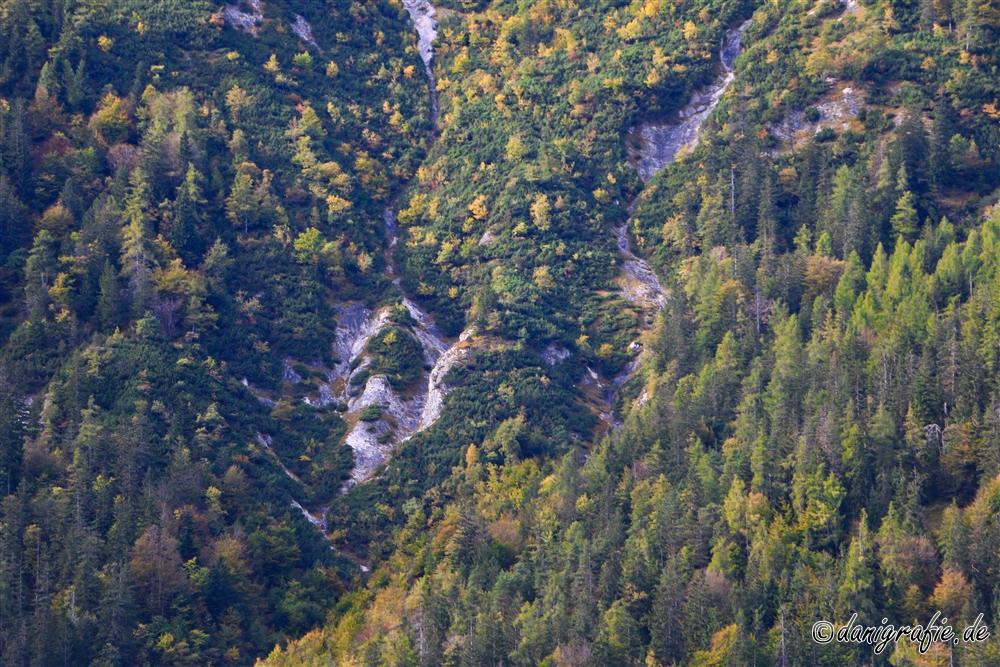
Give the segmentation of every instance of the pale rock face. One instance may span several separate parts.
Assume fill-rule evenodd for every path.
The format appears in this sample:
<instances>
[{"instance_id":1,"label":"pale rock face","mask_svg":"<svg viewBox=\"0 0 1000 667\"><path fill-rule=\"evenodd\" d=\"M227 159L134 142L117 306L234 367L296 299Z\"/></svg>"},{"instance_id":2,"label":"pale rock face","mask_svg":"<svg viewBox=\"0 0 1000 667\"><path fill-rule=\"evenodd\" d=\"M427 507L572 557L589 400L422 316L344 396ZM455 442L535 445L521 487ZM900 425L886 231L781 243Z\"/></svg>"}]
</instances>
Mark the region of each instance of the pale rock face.
<instances>
[{"instance_id":1,"label":"pale rock face","mask_svg":"<svg viewBox=\"0 0 1000 667\"><path fill-rule=\"evenodd\" d=\"M320 387L318 399L308 399L312 405L326 405L339 400L347 404L347 420L352 423L344 442L354 450L356 464L351 477L344 489L370 479L376 468L388 459L394 447L414 434L431 426L438 420L448 388L442 381L454 365L468 358L470 331L464 332L454 344L449 342L427 313L407 297L401 302L416 323L409 330L421 344L425 363L431 368L415 391L405 396L396 393L386 378L378 375L368 378L362 393L350 392L349 379L371 363L365 352L368 343L391 323L389 307L383 307L374 312L359 304L342 305L333 350L338 360L328 377L328 382ZM372 405L383 407L383 417L373 422L364 422L357 418L361 412Z\"/></svg>"},{"instance_id":2,"label":"pale rock face","mask_svg":"<svg viewBox=\"0 0 1000 667\"><path fill-rule=\"evenodd\" d=\"M222 16L225 21L234 27L250 33L256 36L260 30L260 26L263 21L263 17L261 0L246 0L246 4L252 10L249 12L242 11L240 3L232 4L226 4L222 10Z\"/></svg>"},{"instance_id":3,"label":"pale rock face","mask_svg":"<svg viewBox=\"0 0 1000 667\"><path fill-rule=\"evenodd\" d=\"M622 273L619 277L618 281L622 296L626 301L647 311L658 312L666 303L665 292L655 272L651 269L646 261L631 252L627 224L612 231L616 237L619 249L625 260L622 266Z\"/></svg>"},{"instance_id":4,"label":"pale rock face","mask_svg":"<svg viewBox=\"0 0 1000 667\"><path fill-rule=\"evenodd\" d=\"M448 372L458 363L468 358L470 331L465 331L453 345L445 341L434 323L424 311L405 298L402 302L417 323L411 330L423 347L425 362L432 367L417 390L410 397L401 397L393 390L385 376L368 377L364 391L360 395L348 398L348 421L355 420L344 441L355 452L355 466L350 480L343 489L370 479L376 468L387 460L395 446L435 423L439 417L448 388L443 381ZM373 422L364 422L357 418L363 410L375 404L383 408L383 418ZM357 329L366 333L376 328L370 325ZM379 334L377 328L366 339ZM369 316L366 321L379 321ZM357 368L363 368L366 362L362 362Z\"/></svg>"},{"instance_id":5,"label":"pale rock face","mask_svg":"<svg viewBox=\"0 0 1000 667\"><path fill-rule=\"evenodd\" d=\"M554 344L546 347L541 354L543 361L549 365L553 366L562 361L572 356L572 352L564 347L555 345Z\"/></svg>"},{"instance_id":6,"label":"pale rock face","mask_svg":"<svg viewBox=\"0 0 1000 667\"><path fill-rule=\"evenodd\" d=\"M424 310L405 297L402 302L412 318L417 321L418 325L413 331L424 349L425 359L429 364L435 363L437 357L446 351L449 347L448 343L442 338L442 333Z\"/></svg>"},{"instance_id":7,"label":"pale rock face","mask_svg":"<svg viewBox=\"0 0 1000 667\"><path fill-rule=\"evenodd\" d=\"M389 247L391 252L397 245L397 225L395 213L392 207L387 207L383 213L383 219L385 231L390 243Z\"/></svg>"},{"instance_id":8,"label":"pale rock face","mask_svg":"<svg viewBox=\"0 0 1000 667\"><path fill-rule=\"evenodd\" d=\"M647 181L657 172L673 161L678 152L685 148L694 147L698 141L700 127L717 105L734 78L733 66L741 48L740 37L751 22L749 20L725 34L720 51L722 72L715 82L694 94L689 102L678 114L677 120L668 123L660 122L646 122L639 128L640 146L637 164L637 169L642 180Z\"/></svg>"},{"instance_id":9,"label":"pale rock face","mask_svg":"<svg viewBox=\"0 0 1000 667\"><path fill-rule=\"evenodd\" d=\"M368 423L359 421L349 432L345 442L354 451L355 465L350 478L342 488L342 493L346 492L350 487L370 479L374 470L388 459L391 448L380 444L379 439L390 432L390 427L381 420L377 422Z\"/></svg>"},{"instance_id":10,"label":"pale rock face","mask_svg":"<svg viewBox=\"0 0 1000 667\"><path fill-rule=\"evenodd\" d=\"M339 320L334 343L334 353L338 361L330 375L331 382L339 379L348 380L351 374L350 363L362 355L369 341L390 323L389 310L384 308L374 313L358 303L341 307Z\"/></svg>"},{"instance_id":11,"label":"pale rock face","mask_svg":"<svg viewBox=\"0 0 1000 667\"><path fill-rule=\"evenodd\" d=\"M768 130L777 137L788 142L799 143L818 133L827 126L841 131L849 128L863 105L866 91L835 81L830 82L831 89L816 106L820 118L814 122L806 122L802 110L790 110L780 122Z\"/></svg>"},{"instance_id":12,"label":"pale rock face","mask_svg":"<svg viewBox=\"0 0 1000 667\"><path fill-rule=\"evenodd\" d=\"M839 21L843 20L844 16L855 14L860 10L860 6L857 0L841 0L844 7L843 15L837 19ZM819 7L816 7L809 11L806 15L815 15Z\"/></svg>"},{"instance_id":13,"label":"pale rock face","mask_svg":"<svg viewBox=\"0 0 1000 667\"><path fill-rule=\"evenodd\" d=\"M437 36L437 22L434 18L436 11L432 5L426 0L404 0L404 5L419 36L418 45L421 58L428 68L433 58L433 49L432 44Z\"/></svg>"},{"instance_id":14,"label":"pale rock face","mask_svg":"<svg viewBox=\"0 0 1000 667\"><path fill-rule=\"evenodd\" d=\"M233 4L226 3L219 14L227 23L236 28L257 36L264 19L261 0L244 0L245 4L251 10L247 12L243 11L240 1ZM296 14L296 21L290 25L293 33L300 39L314 47L322 53L321 49L314 38L312 27L303 16Z\"/></svg>"},{"instance_id":15,"label":"pale rock face","mask_svg":"<svg viewBox=\"0 0 1000 667\"><path fill-rule=\"evenodd\" d=\"M435 363L429 375L428 380L426 400L416 432L424 430L434 424L440 416L443 404L448 388L444 383L444 378L458 363L466 361L471 352L471 348L467 343L474 333L473 329L468 329L459 336L459 341L443 352Z\"/></svg>"},{"instance_id":16,"label":"pale rock face","mask_svg":"<svg viewBox=\"0 0 1000 667\"><path fill-rule=\"evenodd\" d=\"M635 402L635 406L639 407L649 402L650 398L650 393L648 388L643 388L640 394L637 398Z\"/></svg>"},{"instance_id":17,"label":"pale rock face","mask_svg":"<svg viewBox=\"0 0 1000 667\"><path fill-rule=\"evenodd\" d=\"M618 242L619 249L624 258L622 272L617 279L620 295L633 306L645 313L645 320L639 328L644 330L650 327L655 316L667 303L666 292L658 277L645 260L631 252L627 224L613 230ZM617 394L623 385L635 375L650 352L638 341L633 341L629 350L640 352L626 368L609 382L603 380L593 371L589 369L592 382L596 382L607 410L600 413L600 418L614 430L622 425L614 417L611 411Z\"/></svg>"},{"instance_id":18,"label":"pale rock face","mask_svg":"<svg viewBox=\"0 0 1000 667\"><path fill-rule=\"evenodd\" d=\"M651 353L646 349L642 349L642 351L617 375L612 380L613 391L615 395L620 388L638 372L642 364Z\"/></svg>"},{"instance_id":19,"label":"pale rock face","mask_svg":"<svg viewBox=\"0 0 1000 667\"><path fill-rule=\"evenodd\" d=\"M297 508L308 522L325 534L326 530L325 511L322 517L317 517L303 507L301 504L294 500L293 499L290 503L292 507Z\"/></svg>"},{"instance_id":20,"label":"pale rock face","mask_svg":"<svg viewBox=\"0 0 1000 667\"><path fill-rule=\"evenodd\" d=\"M302 40L322 51L314 39L313 32L311 25L307 22L303 16L296 14L296 21L291 26L293 32Z\"/></svg>"},{"instance_id":21,"label":"pale rock face","mask_svg":"<svg viewBox=\"0 0 1000 667\"><path fill-rule=\"evenodd\" d=\"M436 84L431 63L433 58L433 42L437 36L437 22L434 18L436 11L428 0L404 0L404 5L418 34L418 49L425 66L425 72L428 79L432 106L431 121L432 126L437 126L438 104Z\"/></svg>"},{"instance_id":22,"label":"pale rock face","mask_svg":"<svg viewBox=\"0 0 1000 667\"><path fill-rule=\"evenodd\" d=\"M369 407L377 405L383 408L384 414L388 414L401 429L412 431L416 425L419 411L413 409L412 404L399 398L384 375L370 377L366 384L364 392L355 400L348 413L349 417L356 415Z\"/></svg>"},{"instance_id":23,"label":"pale rock face","mask_svg":"<svg viewBox=\"0 0 1000 667\"><path fill-rule=\"evenodd\" d=\"M283 380L294 384L302 383L303 379L294 369L290 360L286 359L283 364Z\"/></svg>"},{"instance_id":24,"label":"pale rock face","mask_svg":"<svg viewBox=\"0 0 1000 667\"><path fill-rule=\"evenodd\" d=\"M733 66L740 52L742 35L750 23L749 19L726 34L722 42L720 53L722 72L713 84L693 94L691 100L679 113L676 121L668 124L647 122L638 129L641 139L637 165L640 178L646 182L657 172L673 161L679 151L697 144L701 125L713 111L734 78ZM622 271L616 280L621 297L646 315L646 319L639 329L649 329L654 316L667 305L667 293L656 274L646 261L631 252L627 223L612 230L623 258ZM611 412L617 393L625 383L635 375L650 352L637 340L630 345L630 350L639 352L624 370L610 381L605 380L588 367L589 377L584 378L582 385L595 387L605 409L598 413L601 419L613 429L621 426ZM648 399L648 394L644 392L643 402Z\"/></svg>"}]
</instances>

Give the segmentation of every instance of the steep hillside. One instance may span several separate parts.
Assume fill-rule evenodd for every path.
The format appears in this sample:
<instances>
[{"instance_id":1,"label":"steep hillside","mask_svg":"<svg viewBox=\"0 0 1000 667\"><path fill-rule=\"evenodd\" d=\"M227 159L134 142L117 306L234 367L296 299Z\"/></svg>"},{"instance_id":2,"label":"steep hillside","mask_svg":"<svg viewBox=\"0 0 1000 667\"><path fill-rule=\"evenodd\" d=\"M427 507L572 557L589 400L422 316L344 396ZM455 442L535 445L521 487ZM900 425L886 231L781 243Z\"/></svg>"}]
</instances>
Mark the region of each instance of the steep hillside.
<instances>
[{"instance_id":1,"label":"steep hillside","mask_svg":"<svg viewBox=\"0 0 1000 667\"><path fill-rule=\"evenodd\" d=\"M0 513L0 648L3 664L243 664L317 625L362 571L332 548L299 508L327 505L354 470L353 452L342 442L353 421L344 404L314 399L336 365L336 322L341 305L374 308L401 298L385 273L383 209L424 158L431 131L429 101L416 42L405 9L388 3L257 2L220 6L204 2L87 2L4 0L0 5L0 318L4 338L1 423L4 501ZM402 337L378 350L388 365L422 354Z\"/></svg>"},{"instance_id":2,"label":"steep hillside","mask_svg":"<svg viewBox=\"0 0 1000 667\"><path fill-rule=\"evenodd\" d=\"M997 365L1000 217L999 4L937 0L598 2L243 0L234 5L170 0L0 0L0 482L0 654L5 665L219 665L988 665L1000 661L996 642L887 651L810 640L814 620L923 622L940 609L960 627L981 613L992 628L1000 610L1000 388Z\"/></svg>"},{"instance_id":3,"label":"steep hillside","mask_svg":"<svg viewBox=\"0 0 1000 667\"><path fill-rule=\"evenodd\" d=\"M366 586L326 626L271 654L267 665L868 665L990 665L999 658L995 642L935 647L924 656L905 644L876 657L868 646L814 643L808 633L815 620L921 622L940 609L959 629L980 614L991 624L997 604L997 377L995 353L998 209L997 8L990 4L775 2L757 8L744 30L751 9L646 4L463 7L442 22L437 44L442 134L399 207L408 279L447 321L446 294L501 340L522 337L558 370L579 364L570 377L593 411L612 398L617 415L605 410L606 435L559 450L532 431L540 416L524 411L476 434L451 426L465 450L440 483L399 469L428 470L418 447L404 448L369 492L387 488L392 539L372 541L375 569ZM625 220L621 277L590 293L556 256L543 262L560 297L552 302L523 289L550 232L570 249L594 221L604 239ZM578 302L613 295L646 268L630 245L656 268L645 304L632 293L635 318L600 358L585 327L576 341L558 337L561 314ZM729 64L718 53L724 28L742 29L743 54ZM459 383L451 405L469 415L476 404ZM624 343L662 303L640 347Z\"/></svg>"},{"instance_id":4,"label":"steep hillside","mask_svg":"<svg viewBox=\"0 0 1000 667\"><path fill-rule=\"evenodd\" d=\"M604 10L540 7L527 21L496 12L469 34L461 8L441 8L439 28L427 3L269 2L212 3L6 0L0 6L0 326L3 335L0 461L7 484L1 519L0 615L0 651L10 664L244 664L320 624L369 568L389 555L406 500L434 490L462 458L466 445L517 424L519 455L545 460L584 447L616 419L610 408L618 386L632 375L660 287L644 260L619 252L614 239L626 217L622 205L639 187L620 136L627 117L682 106L688 90L713 78L713 53L733 7L692 34L658 16L636 17L630 30L663 31L659 39L639 41L607 23ZM657 79L628 66L669 52L676 66ZM507 40L495 58L463 46L478 32ZM495 132L470 150L463 112ZM652 302L616 280L622 263L655 296ZM536 28L579 19L579 32ZM451 48L432 52L436 29ZM560 89L559 117L546 108Z\"/></svg>"}]
</instances>

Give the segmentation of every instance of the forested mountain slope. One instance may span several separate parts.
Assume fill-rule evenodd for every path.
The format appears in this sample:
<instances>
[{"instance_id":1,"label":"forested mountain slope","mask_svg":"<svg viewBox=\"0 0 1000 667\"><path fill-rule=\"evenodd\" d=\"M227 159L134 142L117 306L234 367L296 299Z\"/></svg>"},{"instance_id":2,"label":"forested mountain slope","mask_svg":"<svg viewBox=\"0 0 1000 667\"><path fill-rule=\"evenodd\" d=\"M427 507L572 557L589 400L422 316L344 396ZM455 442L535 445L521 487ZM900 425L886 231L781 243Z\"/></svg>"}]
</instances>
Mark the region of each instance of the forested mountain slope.
<instances>
[{"instance_id":1,"label":"forested mountain slope","mask_svg":"<svg viewBox=\"0 0 1000 667\"><path fill-rule=\"evenodd\" d=\"M815 619L912 622L942 609L950 618L1000 620L1000 433L997 351L1000 223L999 5L992 1L748 2L452 2L438 7L431 96L410 14L420 3L277 0L226 5L172 0L1 0L0 8L0 322L3 338L0 414L0 647L4 664L491 665L884 665L868 648L812 643L808 631ZM682 111L705 119L698 144L643 184L634 165L657 147L642 144ZM893 654L892 665L995 664L1000 647L988 643ZM743 48L715 110L688 101L720 77L720 45L741 26Z\"/></svg>"},{"instance_id":2,"label":"forested mountain slope","mask_svg":"<svg viewBox=\"0 0 1000 667\"><path fill-rule=\"evenodd\" d=\"M427 88L405 10L395 5L307 2L221 7L205 2L82 2L5 0L0 5L0 255L3 313L2 433L3 503L0 520L0 646L3 664L245 664L320 623L361 570L332 548L290 501L313 507L335 495L352 468L352 451L341 443L347 426L336 403L313 407L300 400L334 360L335 306L356 299L374 305L392 286L384 274L382 209L423 160L430 130Z\"/></svg>"},{"instance_id":3,"label":"forested mountain slope","mask_svg":"<svg viewBox=\"0 0 1000 667\"><path fill-rule=\"evenodd\" d=\"M539 349L553 332L517 318L532 296L516 290L539 266L528 262L550 229L568 246L594 222L613 227L636 196L628 231L662 276L667 304L644 339L643 367L617 400L625 425L591 444L539 448L528 409L468 445L447 480L405 503L368 586L323 628L271 655L269 665L513 665L991 664L999 658L994 643L872 655L870 647L815 644L808 631L817 619L922 622L940 609L960 627L982 612L991 623L997 607L997 378L995 366L997 240L997 7L986 3L776 3L753 8L641 3L620 6L562 3L466 7L443 22L438 46L442 131L399 213L410 239L404 251L427 258L407 268L427 293L479 284L470 313L480 327ZM667 117L713 75L721 30L752 14L731 88L702 129L701 143L641 188L628 165L625 132L643 120ZM555 365L548 379L581 360L610 378L620 343L603 366L591 358L590 337L562 343L573 355ZM538 190L547 201L562 197L571 225L532 228ZM557 291L577 274L546 258ZM541 311L553 314L583 295L578 286ZM467 253L441 254L446 233ZM479 199L483 222L462 210ZM397 504L416 487L399 482ZM385 479L409 458L404 449Z\"/></svg>"}]
</instances>

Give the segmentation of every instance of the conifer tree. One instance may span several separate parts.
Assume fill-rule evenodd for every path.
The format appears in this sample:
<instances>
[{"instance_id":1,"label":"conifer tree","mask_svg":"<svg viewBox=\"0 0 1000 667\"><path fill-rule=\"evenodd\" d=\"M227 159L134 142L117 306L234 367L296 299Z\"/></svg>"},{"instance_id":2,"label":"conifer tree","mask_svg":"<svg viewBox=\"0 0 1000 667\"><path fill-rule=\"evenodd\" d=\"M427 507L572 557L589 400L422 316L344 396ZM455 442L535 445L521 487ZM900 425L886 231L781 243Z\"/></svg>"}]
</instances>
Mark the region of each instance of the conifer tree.
<instances>
[{"instance_id":1,"label":"conifer tree","mask_svg":"<svg viewBox=\"0 0 1000 667\"><path fill-rule=\"evenodd\" d=\"M123 310L122 306L121 291L118 284L117 274L107 258L100 277L99 288L99 295L96 312L101 328L105 331L112 331L122 323Z\"/></svg>"},{"instance_id":2,"label":"conifer tree","mask_svg":"<svg viewBox=\"0 0 1000 667\"><path fill-rule=\"evenodd\" d=\"M129 300L133 316L139 317L145 312L151 300L153 287L152 283L153 259L150 244L152 232L149 216L148 182L142 169L136 169L132 177L132 190L125 204L124 218L126 223L122 232L122 251L121 256L122 272L128 279L128 288Z\"/></svg>"}]
</instances>

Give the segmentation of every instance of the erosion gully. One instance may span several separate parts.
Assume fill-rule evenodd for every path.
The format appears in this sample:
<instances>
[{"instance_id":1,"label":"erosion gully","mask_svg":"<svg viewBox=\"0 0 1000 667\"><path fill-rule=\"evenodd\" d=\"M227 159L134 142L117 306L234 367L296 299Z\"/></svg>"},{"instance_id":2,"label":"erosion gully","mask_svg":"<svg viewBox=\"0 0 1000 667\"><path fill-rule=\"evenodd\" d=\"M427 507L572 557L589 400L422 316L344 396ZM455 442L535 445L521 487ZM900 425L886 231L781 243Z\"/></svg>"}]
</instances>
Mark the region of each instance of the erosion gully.
<instances>
[{"instance_id":1,"label":"erosion gully","mask_svg":"<svg viewBox=\"0 0 1000 667\"><path fill-rule=\"evenodd\" d=\"M674 161L678 153L685 148L692 149L697 145L702 124L711 114L734 79L735 62L741 51L741 37L750 24L748 20L726 32L720 44L720 73L711 84L693 94L689 102L669 121L648 121L630 134L638 135L637 171L643 182L647 182L658 172ZM630 221L612 230L623 258L622 271L617 280L620 296L645 314L639 326L640 333L649 329L656 314L666 305L667 295L657 275L643 258L632 253L628 233ZM618 390L637 373L647 352L637 340L631 345L634 351L641 350L629 365L613 379L605 380L590 368L582 383L586 385L595 385L603 402L600 418L613 429L620 426L613 413L613 406ZM644 401L644 393L639 400Z\"/></svg>"},{"instance_id":2,"label":"erosion gully","mask_svg":"<svg viewBox=\"0 0 1000 667\"><path fill-rule=\"evenodd\" d=\"M401 301L414 323L408 328L422 346L426 370L417 389L403 393L395 391L383 375L370 376L361 388L350 383L351 377L367 368L372 363L366 352L368 342L392 324L389 305L372 310L359 303L341 304L333 351L337 361L316 396L304 399L311 404L320 407L336 402L348 405L344 417L349 426L344 442L354 451L355 463L350 478L341 489L342 495L355 485L370 480L378 466L385 462L394 448L415 434L433 425L439 417L448 388L444 380L451 368L467 359L471 350L472 329L465 330L457 339L448 339L424 310L406 296ZM436 85L432 68L433 42L437 35L436 10L427 0L403 0L418 35L418 48L428 81L431 101L431 122L436 131L438 108ZM394 207L390 206L384 212L383 220L388 241L386 272L401 290L402 286L395 267L394 252L397 245L397 230ZM243 14L235 7L227 7L227 18L240 28L251 32L259 22L260 4L255 0L250 4L255 14ZM290 503L326 536L329 506L310 510L294 499ZM270 436L259 434L258 441L275 459L286 475L300 485L302 481L285 466L274 452ZM295 34L319 49L313 38L312 28L303 17L296 15ZM367 408L376 405L382 408L382 418L370 422L362 421L359 416ZM300 380L293 370L286 368L285 379L295 383ZM267 398L255 392L259 399L273 405Z\"/></svg>"},{"instance_id":3,"label":"erosion gully","mask_svg":"<svg viewBox=\"0 0 1000 667\"><path fill-rule=\"evenodd\" d=\"M365 369L371 362L365 351L370 340L391 324L389 305L372 310L358 303L340 305L334 350L337 362L316 396L304 400L321 407L337 401L347 405L345 416L349 428L344 442L354 450L355 467L340 493L371 478L397 445L437 422L448 388L444 380L451 369L471 355L473 330L468 328L456 339L448 339L425 311L404 295L402 302L414 323L409 329L421 344L427 368L417 389L404 394L396 392L383 375L370 376L360 390L350 384L351 376ZM734 79L734 63L741 50L741 36L749 24L749 20L726 32L720 48L721 73L712 84L695 93L687 105L670 122L646 122L638 128L637 170L644 183L673 161L680 150L697 144L700 129ZM645 314L640 331L648 330L655 315L665 306L668 296L657 276L645 260L631 251L627 223L612 230L624 260L618 282L620 296ZM428 81L431 103L431 122L436 136L438 101L432 63L437 32L436 9L426 0L402 0L418 36L418 47ZM613 428L618 426L611 409L618 389L638 371L646 351L642 350L622 373L607 381L589 368L582 384L595 384L606 408L600 417ZM402 290L394 262L397 231L394 207L385 209L383 219L388 242L386 272ZM249 0L254 13L242 13L234 6L226 6L227 20L252 33L260 23L260 0ZM312 511L293 499L290 504L326 536L328 506ZM302 481L282 463L273 450L270 436L260 434L257 442L275 457L283 472L300 485ZM296 15L294 33L317 48L308 22ZM360 413L373 404L383 407L383 417L373 422L360 421ZM542 355L549 364L564 359L570 351L561 349L547 349ZM285 379L299 380L288 367ZM643 349L638 340L631 345L634 352ZM273 406L273 402L255 392L259 399Z\"/></svg>"}]
</instances>

